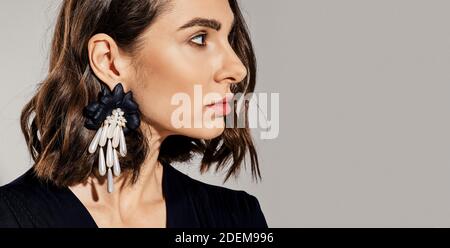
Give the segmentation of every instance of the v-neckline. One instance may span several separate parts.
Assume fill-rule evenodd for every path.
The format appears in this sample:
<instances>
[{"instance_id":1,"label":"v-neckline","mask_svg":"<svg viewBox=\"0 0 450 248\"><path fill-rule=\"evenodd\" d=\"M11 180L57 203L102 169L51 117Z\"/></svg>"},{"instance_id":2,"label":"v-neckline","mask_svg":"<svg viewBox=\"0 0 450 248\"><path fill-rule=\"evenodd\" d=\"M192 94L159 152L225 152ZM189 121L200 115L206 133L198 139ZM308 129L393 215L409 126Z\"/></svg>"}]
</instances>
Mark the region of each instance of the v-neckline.
<instances>
[{"instance_id":1,"label":"v-neckline","mask_svg":"<svg viewBox=\"0 0 450 248\"><path fill-rule=\"evenodd\" d=\"M168 199L168 192L167 171L169 166L171 166L170 164L165 162L166 161L161 161L163 173L162 171L162 189L163 197L165 202L166 216L166 223L165 228L169 228L171 223L172 223L170 217L172 216L170 212L171 212L171 206L169 206L170 201ZM89 226L95 228L99 228L99 227L95 220L87 208L69 187L64 187L65 191L67 192L69 196L79 208L81 211L82 218L83 218L88 222Z\"/></svg>"}]
</instances>

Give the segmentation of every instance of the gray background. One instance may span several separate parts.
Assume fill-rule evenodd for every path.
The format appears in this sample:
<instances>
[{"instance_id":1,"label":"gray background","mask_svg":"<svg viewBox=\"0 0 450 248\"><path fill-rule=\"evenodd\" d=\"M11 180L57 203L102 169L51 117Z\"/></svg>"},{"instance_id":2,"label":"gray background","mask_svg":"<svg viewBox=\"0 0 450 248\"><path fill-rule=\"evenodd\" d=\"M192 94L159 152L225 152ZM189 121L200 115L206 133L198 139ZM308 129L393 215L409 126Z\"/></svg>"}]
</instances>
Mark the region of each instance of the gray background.
<instances>
[{"instance_id":1,"label":"gray background","mask_svg":"<svg viewBox=\"0 0 450 248\"><path fill-rule=\"evenodd\" d=\"M450 43L450 0L379 0L375 1L345 0L302 1L298 0L271 1L267 0L242 0L242 5L250 27L258 58L259 72L257 92L280 92L280 134L275 140L260 140L255 132L264 180L259 184L252 184L248 172L238 181L230 181L225 187L245 190L258 197L270 226L279 227L450 227ZM19 127L19 116L21 108L32 95L36 83L43 79L47 70L48 52L58 1L2 0L0 4L0 65L1 79L0 104L0 184L5 184L25 171L31 165ZM191 176L213 184L221 184L221 174L198 176L196 163L179 168Z\"/></svg>"}]
</instances>

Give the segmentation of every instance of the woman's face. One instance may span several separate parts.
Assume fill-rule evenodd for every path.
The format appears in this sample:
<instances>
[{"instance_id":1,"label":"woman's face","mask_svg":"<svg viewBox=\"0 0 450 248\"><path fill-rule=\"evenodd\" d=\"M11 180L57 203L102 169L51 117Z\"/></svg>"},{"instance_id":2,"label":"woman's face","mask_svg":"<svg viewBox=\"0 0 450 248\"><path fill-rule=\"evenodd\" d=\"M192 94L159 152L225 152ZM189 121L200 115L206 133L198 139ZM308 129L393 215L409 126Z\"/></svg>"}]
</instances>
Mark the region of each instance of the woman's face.
<instances>
[{"instance_id":1,"label":"woman's face","mask_svg":"<svg viewBox=\"0 0 450 248\"><path fill-rule=\"evenodd\" d=\"M224 131L224 116L230 111L226 105L220 104L211 107L206 105L231 95L230 84L242 82L248 72L245 67L231 47L228 39L232 26L234 16L227 0L216 0L212 1L198 0L172 0L172 8L159 16L151 26L143 35L143 45L136 59L137 68L134 82L129 83L134 98L139 105L140 110L145 118L154 128L162 133L171 135L176 134L202 139L210 139L218 136Z\"/></svg>"}]
</instances>

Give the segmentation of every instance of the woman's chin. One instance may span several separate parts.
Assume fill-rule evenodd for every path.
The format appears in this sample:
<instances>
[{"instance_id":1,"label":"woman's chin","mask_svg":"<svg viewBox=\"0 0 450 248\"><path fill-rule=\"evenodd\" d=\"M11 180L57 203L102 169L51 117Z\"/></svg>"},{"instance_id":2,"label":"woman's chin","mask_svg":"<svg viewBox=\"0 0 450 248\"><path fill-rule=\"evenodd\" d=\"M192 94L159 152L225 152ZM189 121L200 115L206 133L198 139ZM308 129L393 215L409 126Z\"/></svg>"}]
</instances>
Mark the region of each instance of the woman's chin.
<instances>
[{"instance_id":1,"label":"woman's chin","mask_svg":"<svg viewBox=\"0 0 450 248\"><path fill-rule=\"evenodd\" d=\"M185 129L182 135L184 135L192 138L201 139L213 139L219 136L223 133L225 128L223 127L213 127L209 128L204 127L200 128L193 128Z\"/></svg>"},{"instance_id":2,"label":"woman's chin","mask_svg":"<svg viewBox=\"0 0 450 248\"><path fill-rule=\"evenodd\" d=\"M222 134L224 130L223 126L222 128L214 128L206 129L206 128L202 130L202 135L201 133L202 139L212 139L216 138Z\"/></svg>"}]
</instances>

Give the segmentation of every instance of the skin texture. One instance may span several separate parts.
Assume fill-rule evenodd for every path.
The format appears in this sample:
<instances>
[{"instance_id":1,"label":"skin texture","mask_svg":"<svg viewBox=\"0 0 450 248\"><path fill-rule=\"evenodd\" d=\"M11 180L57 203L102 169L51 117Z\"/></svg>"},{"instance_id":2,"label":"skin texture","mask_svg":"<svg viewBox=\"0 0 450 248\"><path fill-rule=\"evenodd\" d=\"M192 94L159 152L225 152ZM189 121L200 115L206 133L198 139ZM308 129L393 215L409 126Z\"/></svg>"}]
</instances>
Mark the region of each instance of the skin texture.
<instances>
[{"instance_id":1,"label":"skin texture","mask_svg":"<svg viewBox=\"0 0 450 248\"><path fill-rule=\"evenodd\" d=\"M134 186L124 186L126 175L115 178L115 190L111 194L106 191L106 185L92 177L87 183L69 187L85 206L99 227L166 227L166 205L162 193L162 166L157 160L161 143L167 136L176 134L197 138L210 139L218 136L224 131L223 116L211 116L211 109L205 106L212 100L202 98L206 95L213 96L214 100L220 99L230 92L231 84L241 82L247 74L246 69L233 50L228 41L228 36L231 29L234 17L227 0L206 1L202 0L171 0L172 8L160 16L145 32L142 37L142 46L135 57L128 54L118 47L112 38L105 34L97 34L90 39L88 47L91 68L99 79L112 89L119 81L123 84L125 92L131 90L142 114L141 127L149 140L150 151L143 165L140 178ZM172 97L178 93L186 93L191 102L189 109L192 115L188 116L191 127L175 128L172 121L172 114L179 106L171 104ZM180 30L179 28L194 18L203 18L214 19L221 23L221 29L218 31L208 27L196 26ZM201 104L193 104L200 99L194 99L194 87L201 84L202 94ZM213 128L206 127L213 122L222 124ZM196 121L201 124L202 128L193 128Z\"/></svg>"}]
</instances>

